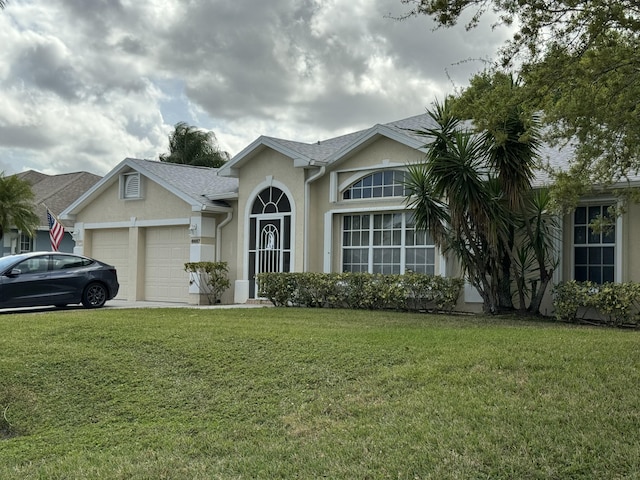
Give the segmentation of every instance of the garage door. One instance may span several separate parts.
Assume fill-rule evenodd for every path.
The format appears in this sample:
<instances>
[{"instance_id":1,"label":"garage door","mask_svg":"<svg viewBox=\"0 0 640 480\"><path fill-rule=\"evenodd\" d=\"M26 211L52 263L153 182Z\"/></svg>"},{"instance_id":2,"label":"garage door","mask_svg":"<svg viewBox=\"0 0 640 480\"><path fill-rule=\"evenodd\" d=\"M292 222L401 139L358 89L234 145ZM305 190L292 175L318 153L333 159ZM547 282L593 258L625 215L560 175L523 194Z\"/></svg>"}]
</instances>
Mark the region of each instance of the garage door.
<instances>
[{"instance_id":1,"label":"garage door","mask_svg":"<svg viewBox=\"0 0 640 480\"><path fill-rule=\"evenodd\" d=\"M146 233L145 284L145 300L152 301L181 302L189 302L189 277L184 268L184 264L189 261L189 252L190 240L187 226L178 226L176 227L160 227L148 228Z\"/></svg>"},{"instance_id":2,"label":"garage door","mask_svg":"<svg viewBox=\"0 0 640 480\"><path fill-rule=\"evenodd\" d=\"M119 292L116 298L121 299L127 299L129 270L128 265L128 242L129 238L128 229L107 229L103 230L92 230L92 244L90 256L108 264L112 265L116 268L120 287Z\"/></svg>"}]
</instances>

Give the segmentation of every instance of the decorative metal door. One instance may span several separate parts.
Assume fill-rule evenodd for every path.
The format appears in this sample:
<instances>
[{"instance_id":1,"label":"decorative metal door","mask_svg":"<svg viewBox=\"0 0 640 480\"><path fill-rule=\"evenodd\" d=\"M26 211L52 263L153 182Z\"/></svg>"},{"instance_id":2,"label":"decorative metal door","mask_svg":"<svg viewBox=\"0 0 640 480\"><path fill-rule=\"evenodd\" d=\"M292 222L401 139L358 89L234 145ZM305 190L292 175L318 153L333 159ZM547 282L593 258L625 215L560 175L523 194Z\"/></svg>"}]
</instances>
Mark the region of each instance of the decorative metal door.
<instances>
[{"instance_id":1,"label":"decorative metal door","mask_svg":"<svg viewBox=\"0 0 640 480\"><path fill-rule=\"evenodd\" d=\"M259 219L259 227L258 238L256 242L258 246L257 257L258 263L256 273L269 272L282 272L282 263L283 257L282 252L281 231L282 219Z\"/></svg>"},{"instance_id":2,"label":"decorative metal door","mask_svg":"<svg viewBox=\"0 0 640 480\"><path fill-rule=\"evenodd\" d=\"M259 293L255 275L264 272L289 272L291 267L291 210L289 201L285 194L279 188L270 187L259 194L253 205L250 221L249 240L249 273L251 281L249 287L250 298L257 298Z\"/></svg>"}]
</instances>

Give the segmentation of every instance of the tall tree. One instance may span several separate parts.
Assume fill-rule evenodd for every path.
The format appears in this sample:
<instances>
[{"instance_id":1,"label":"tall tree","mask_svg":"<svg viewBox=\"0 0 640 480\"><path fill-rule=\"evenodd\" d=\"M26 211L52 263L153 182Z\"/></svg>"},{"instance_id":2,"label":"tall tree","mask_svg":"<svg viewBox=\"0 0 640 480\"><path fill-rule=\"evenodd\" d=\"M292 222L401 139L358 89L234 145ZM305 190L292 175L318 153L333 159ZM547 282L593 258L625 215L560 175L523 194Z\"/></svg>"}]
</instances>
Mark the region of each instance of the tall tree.
<instances>
[{"instance_id":1,"label":"tall tree","mask_svg":"<svg viewBox=\"0 0 640 480\"><path fill-rule=\"evenodd\" d=\"M417 226L429 231L436 245L445 253L452 253L458 260L471 284L477 289L483 300L483 308L486 313L494 313L512 308L512 275L513 271L522 311L526 308L525 298L530 299L529 310L538 314L541 300L554 268L551 237L552 229L545 205L540 206L539 195L530 188L536 159L537 139L531 128L526 137L519 134L525 130L525 119L518 110L510 110L499 128L479 134L465 128L453 113L455 102L450 98L429 112L436 127L416 132L432 140L427 144L428 150L424 163L409 167L407 185L409 193L408 204L415 209ZM526 289L526 282L531 282L531 289Z\"/></svg>"},{"instance_id":2,"label":"tall tree","mask_svg":"<svg viewBox=\"0 0 640 480\"><path fill-rule=\"evenodd\" d=\"M6 177L0 172L0 238L5 230L9 230L12 226L16 228L29 236L33 236L39 223L39 218L35 212L34 197L30 184L14 175Z\"/></svg>"},{"instance_id":3,"label":"tall tree","mask_svg":"<svg viewBox=\"0 0 640 480\"><path fill-rule=\"evenodd\" d=\"M640 55L640 5L637 0L461 0L452 1L432 0L400 0L413 7L408 15L429 15L442 27L454 26L464 14L469 20L467 29L475 27L486 12L494 14L498 24L517 26L512 37L500 51L500 58L492 70L479 75L481 83L501 69L515 71L522 80L522 87L516 95L485 97L485 107L496 101L503 105L519 105L531 112L544 112L547 140L560 143L576 141L575 158L569 175L558 175L559 185L565 190L559 199L575 200L575 192L594 184L604 184L618 181L640 170ZM477 124L484 117L489 122L496 109L480 108L473 115Z\"/></svg>"},{"instance_id":4,"label":"tall tree","mask_svg":"<svg viewBox=\"0 0 640 480\"><path fill-rule=\"evenodd\" d=\"M505 224L494 221L498 219L508 221L509 217L500 210L503 204L496 195L495 182L489 181L482 163L482 153L484 146L482 139L459 127L459 123L451 113L451 102L448 98L443 104L436 104L434 109L428 112L437 127L417 132L432 140L428 145L428 152L424 163L409 167L407 185L409 193L409 206L414 207L417 227L429 231L436 245L445 253L452 253L459 261L471 283L478 291L483 299L484 313L497 313L499 306L499 296L498 239L504 235Z\"/></svg>"},{"instance_id":5,"label":"tall tree","mask_svg":"<svg viewBox=\"0 0 640 480\"><path fill-rule=\"evenodd\" d=\"M180 122L175 125L174 131L169 136L169 154L160 154L160 160L164 162L219 168L229 159L229 154L219 149L215 135L213 132L201 130L184 122Z\"/></svg>"}]
</instances>

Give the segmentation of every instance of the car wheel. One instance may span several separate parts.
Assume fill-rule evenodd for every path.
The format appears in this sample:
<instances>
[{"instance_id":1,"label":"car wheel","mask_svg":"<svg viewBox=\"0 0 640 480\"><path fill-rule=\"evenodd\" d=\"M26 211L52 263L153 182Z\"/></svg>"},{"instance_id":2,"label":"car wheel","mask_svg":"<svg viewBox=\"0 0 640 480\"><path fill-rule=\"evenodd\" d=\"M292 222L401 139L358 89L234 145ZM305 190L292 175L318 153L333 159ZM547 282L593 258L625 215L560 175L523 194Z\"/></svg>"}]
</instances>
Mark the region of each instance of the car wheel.
<instances>
[{"instance_id":1,"label":"car wheel","mask_svg":"<svg viewBox=\"0 0 640 480\"><path fill-rule=\"evenodd\" d=\"M82 299L82 303L85 308L98 308L103 307L107 299L107 289L103 284L99 283L90 283L85 289L83 293Z\"/></svg>"}]
</instances>

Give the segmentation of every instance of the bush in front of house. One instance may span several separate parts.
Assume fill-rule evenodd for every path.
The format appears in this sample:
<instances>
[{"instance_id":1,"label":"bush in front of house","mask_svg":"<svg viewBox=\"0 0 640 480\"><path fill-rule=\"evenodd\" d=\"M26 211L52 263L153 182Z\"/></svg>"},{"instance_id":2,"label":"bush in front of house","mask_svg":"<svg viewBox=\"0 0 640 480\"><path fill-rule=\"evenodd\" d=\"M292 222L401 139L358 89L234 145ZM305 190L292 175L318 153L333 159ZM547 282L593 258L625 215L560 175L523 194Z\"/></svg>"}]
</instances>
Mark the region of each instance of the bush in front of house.
<instances>
[{"instance_id":1,"label":"bush in front of house","mask_svg":"<svg viewBox=\"0 0 640 480\"><path fill-rule=\"evenodd\" d=\"M605 283L600 285L593 282L578 282L573 280L554 286L554 312L556 319L564 321L577 322L585 319L601 321L609 325L618 326L629 325L638 326L640 321L640 284L634 282L618 283Z\"/></svg>"},{"instance_id":2,"label":"bush in front of house","mask_svg":"<svg viewBox=\"0 0 640 480\"><path fill-rule=\"evenodd\" d=\"M360 273L317 273L278 272L256 274L259 288L259 295L268 299L276 306L289 306L361 309L370 309L375 310L384 309L418 311L451 311L456 304L464 283L462 279L415 273L407 273L403 275L391 275Z\"/></svg>"},{"instance_id":3,"label":"bush in front of house","mask_svg":"<svg viewBox=\"0 0 640 480\"><path fill-rule=\"evenodd\" d=\"M219 301L223 292L229 288L230 284L228 277L228 267L227 262L189 262L184 265L185 269L190 275L190 284L196 284L200 292L205 294L210 304L214 304Z\"/></svg>"}]
</instances>

